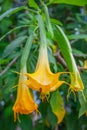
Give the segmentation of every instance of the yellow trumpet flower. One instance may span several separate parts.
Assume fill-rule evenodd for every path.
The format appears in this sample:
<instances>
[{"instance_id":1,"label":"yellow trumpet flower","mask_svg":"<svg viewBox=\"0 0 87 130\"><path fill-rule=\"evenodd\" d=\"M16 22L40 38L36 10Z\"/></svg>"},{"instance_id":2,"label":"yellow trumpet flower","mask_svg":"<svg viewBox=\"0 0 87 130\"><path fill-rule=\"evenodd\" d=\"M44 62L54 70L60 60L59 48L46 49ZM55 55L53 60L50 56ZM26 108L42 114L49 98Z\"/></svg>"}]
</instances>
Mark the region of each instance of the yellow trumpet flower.
<instances>
[{"instance_id":1,"label":"yellow trumpet flower","mask_svg":"<svg viewBox=\"0 0 87 130\"><path fill-rule=\"evenodd\" d=\"M76 97L75 92L79 92L78 91L82 92L82 95L85 101L86 101L85 96L83 90L84 90L84 86L79 73L78 71L74 73L70 73L71 79L71 84L69 85L70 87L68 90L68 92L67 99L72 91L73 92L75 100L76 102Z\"/></svg>"},{"instance_id":2,"label":"yellow trumpet flower","mask_svg":"<svg viewBox=\"0 0 87 130\"><path fill-rule=\"evenodd\" d=\"M23 85L23 81L26 81L27 79L27 77L26 76L21 74L19 79L18 88L17 98L15 103L13 107L14 115L14 121L16 121L16 117L18 113L23 114L29 114L36 110L37 110L38 106L34 101L35 100L33 100L28 88L24 83ZM20 71L23 73L25 71ZM25 68L23 69L25 70Z\"/></svg>"},{"instance_id":3,"label":"yellow trumpet flower","mask_svg":"<svg viewBox=\"0 0 87 130\"><path fill-rule=\"evenodd\" d=\"M50 94L48 93L54 91L58 88L64 83L67 83L64 81L59 80L59 77L61 73L65 73L63 72L59 72L55 74L51 72L48 59L47 49L46 45L42 46L44 45L41 45L39 53L39 56L36 68L36 71L33 73L32 74L26 73L26 76L30 79L26 81L25 80L25 84L29 86L29 88L33 89L34 90L38 91L43 94Z\"/></svg>"},{"instance_id":4,"label":"yellow trumpet flower","mask_svg":"<svg viewBox=\"0 0 87 130\"><path fill-rule=\"evenodd\" d=\"M75 73L71 74L70 73L71 79L71 83L70 87L72 91L82 91L84 88L84 86L79 73L77 72L78 73L73 74Z\"/></svg>"}]
</instances>

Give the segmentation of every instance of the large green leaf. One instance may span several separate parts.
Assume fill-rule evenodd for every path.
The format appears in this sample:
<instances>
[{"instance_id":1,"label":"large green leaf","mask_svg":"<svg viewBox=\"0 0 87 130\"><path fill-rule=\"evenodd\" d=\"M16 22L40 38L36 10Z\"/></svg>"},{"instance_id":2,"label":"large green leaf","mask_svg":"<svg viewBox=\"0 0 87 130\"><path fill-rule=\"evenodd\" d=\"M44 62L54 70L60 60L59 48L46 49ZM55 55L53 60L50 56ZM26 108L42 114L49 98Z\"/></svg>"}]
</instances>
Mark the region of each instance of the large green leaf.
<instances>
[{"instance_id":1,"label":"large green leaf","mask_svg":"<svg viewBox=\"0 0 87 130\"><path fill-rule=\"evenodd\" d=\"M20 44L24 42L27 37L28 36L21 36L19 37L13 41L7 46L6 47L3 53L3 58L4 58L10 55L16 48L20 46Z\"/></svg>"},{"instance_id":2,"label":"large green leaf","mask_svg":"<svg viewBox=\"0 0 87 130\"><path fill-rule=\"evenodd\" d=\"M17 7L9 10L4 13L1 15L0 16L0 21L5 17L7 17L21 10L26 9L26 7L24 6L20 6L22 7Z\"/></svg>"},{"instance_id":3,"label":"large green leaf","mask_svg":"<svg viewBox=\"0 0 87 130\"><path fill-rule=\"evenodd\" d=\"M60 4L58 3L63 4L68 4L73 5L82 6L87 5L87 0L49 0L49 4Z\"/></svg>"},{"instance_id":4,"label":"large green leaf","mask_svg":"<svg viewBox=\"0 0 87 130\"><path fill-rule=\"evenodd\" d=\"M36 0L28 0L28 2L29 6L37 9L39 8L36 2L34 1Z\"/></svg>"},{"instance_id":5,"label":"large green leaf","mask_svg":"<svg viewBox=\"0 0 87 130\"><path fill-rule=\"evenodd\" d=\"M64 103L62 98L58 90L52 94L50 101L51 106L53 113L57 116L58 120L58 123L60 123L63 119L65 115Z\"/></svg>"},{"instance_id":6,"label":"large green leaf","mask_svg":"<svg viewBox=\"0 0 87 130\"><path fill-rule=\"evenodd\" d=\"M63 55L65 60L66 60L67 65L70 71L72 72L74 71L72 70L77 68L75 62L74 58L72 54L72 51L69 41L63 31L61 27L57 26L56 27L54 31L55 40L57 43Z\"/></svg>"}]
</instances>

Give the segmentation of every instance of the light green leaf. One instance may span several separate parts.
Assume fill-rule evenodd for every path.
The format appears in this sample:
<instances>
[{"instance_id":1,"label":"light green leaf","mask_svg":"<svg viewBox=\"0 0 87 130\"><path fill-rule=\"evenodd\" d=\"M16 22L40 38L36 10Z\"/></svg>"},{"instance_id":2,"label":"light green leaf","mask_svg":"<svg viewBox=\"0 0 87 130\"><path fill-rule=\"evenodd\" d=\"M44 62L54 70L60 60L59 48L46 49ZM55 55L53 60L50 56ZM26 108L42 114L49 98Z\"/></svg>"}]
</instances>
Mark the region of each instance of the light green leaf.
<instances>
[{"instance_id":1,"label":"light green leaf","mask_svg":"<svg viewBox=\"0 0 87 130\"><path fill-rule=\"evenodd\" d=\"M87 0L49 0L49 4L60 4L58 3L63 4L68 4L72 5L83 6L87 5Z\"/></svg>"},{"instance_id":2,"label":"light green leaf","mask_svg":"<svg viewBox=\"0 0 87 130\"><path fill-rule=\"evenodd\" d=\"M34 8L38 9L39 7L37 4L34 0L28 0L28 2L29 6Z\"/></svg>"},{"instance_id":3,"label":"light green leaf","mask_svg":"<svg viewBox=\"0 0 87 130\"><path fill-rule=\"evenodd\" d=\"M13 41L7 46L6 47L3 53L3 58L4 58L10 55L16 48L20 46L20 44L21 44L26 40L27 36L22 36L20 37L19 37Z\"/></svg>"},{"instance_id":4,"label":"light green leaf","mask_svg":"<svg viewBox=\"0 0 87 130\"><path fill-rule=\"evenodd\" d=\"M9 10L4 13L1 15L0 16L0 22L4 17L8 17L13 14L21 10L26 9L28 9L24 6L20 6L22 7L17 7Z\"/></svg>"},{"instance_id":5,"label":"light green leaf","mask_svg":"<svg viewBox=\"0 0 87 130\"><path fill-rule=\"evenodd\" d=\"M53 112L57 117L58 119L58 123L60 123L63 119L65 115L64 103L62 98L58 90L57 91L53 93L50 100L50 104Z\"/></svg>"},{"instance_id":6,"label":"light green leaf","mask_svg":"<svg viewBox=\"0 0 87 130\"><path fill-rule=\"evenodd\" d=\"M30 53L31 46L33 41L34 35L33 34L28 37L30 38L28 38L24 49L23 52L21 60L21 67L22 69L25 65L27 61L29 53Z\"/></svg>"},{"instance_id":7,"label":"light green leaf","mask_svg":"<svg viewBox=\"0 0 87 130\"><path fill-rule=\"evenodd\" d=\"M69 35L68 37L70 40L75 39L87 39L87 34L81 34L75 35L77 34L71 34L73 35Z\"/></svg>"},{"instance_id":8,"label":"light green leaf","mask_svg":"<svg viewBox=\"0 0 87 130\"><path fill-rule=\"evenodd\" d=\"M63 25L59 20L52 18L50 18L51 23L56 24L62 26Z\"/></svg>"}]
</instances>

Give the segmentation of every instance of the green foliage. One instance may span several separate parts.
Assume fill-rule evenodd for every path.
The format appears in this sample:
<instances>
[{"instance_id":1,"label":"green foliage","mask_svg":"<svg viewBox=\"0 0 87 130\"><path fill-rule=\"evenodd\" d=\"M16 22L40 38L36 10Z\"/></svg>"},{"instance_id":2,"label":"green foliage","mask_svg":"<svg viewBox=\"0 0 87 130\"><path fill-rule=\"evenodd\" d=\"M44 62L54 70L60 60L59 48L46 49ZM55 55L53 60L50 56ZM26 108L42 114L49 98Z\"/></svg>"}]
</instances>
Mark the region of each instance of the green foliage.
<instances>
[{"instance_id":1,"label":"green foliage","mask_svg":"<svg viewBox=\"0 0 87 130\"><path fill-rule=\"evenodd\" d=\"M4 58L10 55L16 48L20 46L20 44L28 37L26 36L23 36L19 37L13 41L12 42L12 43L7 46L6 47L3 53L3 58Z\"/></svg>"},{"instance_id":2,"label":"green foliage","mask_svg":"<svg viewBox=\"0 0 87 130\"><path fill-rule=\"evenodd\" d=\"M85 0L39 0L41 1L33 0L28 0L24 2L15 1L7 0L0 0L0 9L1 13L0 18L0 77L0 121L1 119L0 126L0 130L19 130L17 129L26 130L53 130L58 128L60 130L76 130L74 129L83 130L81 129L87 130L87 117L85 116L87 112L87 72L84 68L84 61L87 60L87 16L86 11L87 13L87 7L85 7L87 1ZM54 73L65 71L73 71L73 69L79 68L79 73L81 69L81 77L84 84L84 93L81 92L75 93L76 97L76 102L74 101L74 97L73 93L70 94L67 101L68 87L70 86L63 85L57 90L49 94L42 102L40 98L40 93L34 91L35 97L35 101L38 102L39 107L38 108L40 112L38 116L36 113L29 115L19 115L21 122L20 124L18 121L14 122L12 108L15 101L18 81L20 75L12 72L12 71L16 71L20 72L20 67L27 64L27 71L30 73L34 73L36 66L38 57L39 49L41 43L44 45L46 42L48 49L48 55L51 71ZM70 76L67 74L61 75L60 79L70 82ZM58 124L59 118L60 117L64 120L60 124ZM48 9L47 5L50 5ZM85 96L86 100L83 100ZM65 113L64 119L63 117Z\"/></svg>"},{"instance_id":3,"label":"green foliage","mask_svg":"<svg viewBox=\"0 0 87 130\"><path fill-rule=\"evenodd\" d=\"M53 93L51 97L50 102L52 109L53 113L57 116L58 120L58 123L60 123L64 117L65 113L64 104L63 100L59 92L57 91Z\"/></svg>"},{"instance_id":4,"label":"green foliage","mask_svg":"<svg viewBox=\"0 0 87 130\"><path fill-rule=\"evenodd\" d=\"M0 21L5 17L7 17L21 10L26 9L26 7L24 6L20 7L19 7L12 9L11 9L7 11L3 14L0 16Z\"/></svg>"},{"instance_id":5,"label":"green foliage","mask_svg":"<svg viewBox=\"0 0 87 130\"><path fill-rule=\"evenodd\" d=\"M87 5L87 1L85 0L80 1L82 0L78 1L80 0L49 0L50 5L51 4L56 4L54 3L58 4L56 3L60 4L58 3L67 4L73 5L82 6Z\"/></svg>"},{"instance_id":6,"label":"green foliage","mask_svg":"<svg viewBox=\"0 0 87 130\"><path fill-rule=\"evenodd\" d=\"M37 9L39 8L37 4L34 0L28 0L28 2L29 6Z\"/></svg>"},{"instance_id":7,"label":"green foliage","mask_svg":"<svg viewBox=\"0 0 87 130\"><path fill-rule=\"evenodd\" d=\"M81 92L78 93L79 100L81 107L80 106L79 117L80 117L87 112L87 102L86 100L85 102L84 97L85 95L85 97L87 101L87 88L86 84L87 86L87 79L86 81L87 77L87 72L84 72L82 75L83 82L86 87L85 88L84 91L84 96L83 96Z\"/></svg>"}]
</instances>

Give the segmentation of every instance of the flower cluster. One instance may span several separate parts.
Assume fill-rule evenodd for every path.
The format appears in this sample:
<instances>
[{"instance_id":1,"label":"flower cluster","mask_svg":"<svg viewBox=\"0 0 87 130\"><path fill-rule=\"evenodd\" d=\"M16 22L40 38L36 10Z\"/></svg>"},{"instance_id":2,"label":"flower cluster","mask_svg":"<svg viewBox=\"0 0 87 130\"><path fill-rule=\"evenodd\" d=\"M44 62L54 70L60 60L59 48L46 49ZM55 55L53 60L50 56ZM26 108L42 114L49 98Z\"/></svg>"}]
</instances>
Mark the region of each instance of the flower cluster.
<instances>
[{"instance_id":1,"label":"flower cluster","mask_svg":"<svg viewBox=\"0 0 87 130\"><path fill-rule=\"evenodd\" d=\"M22 68L20 75L18 86L18 92L16 101L13 107L14 115L14 120L16 120L16 117L18 113L23 114L29 114L38 109L38 105L35 103L29 90L30 89L34 90L39 92L41 96L40 96L42 100L51 92L55 91L57 89L63 84L69 84L64 81L59 79L60 75L65 73L67 72L63 72L53 73L51 72L49 62L48 60L47 47L46 45L41 45L40 47L38 59L36 69L34 73L27 73L26 69L26 65L24 68ZM80 81L79 75L71 74L70 73L71 77L71 84L69 85L71 90L74 91L78 91L83 89L81 79ZM78 85L81 84L81 86Z\"/></svg>"}]
</instances>

